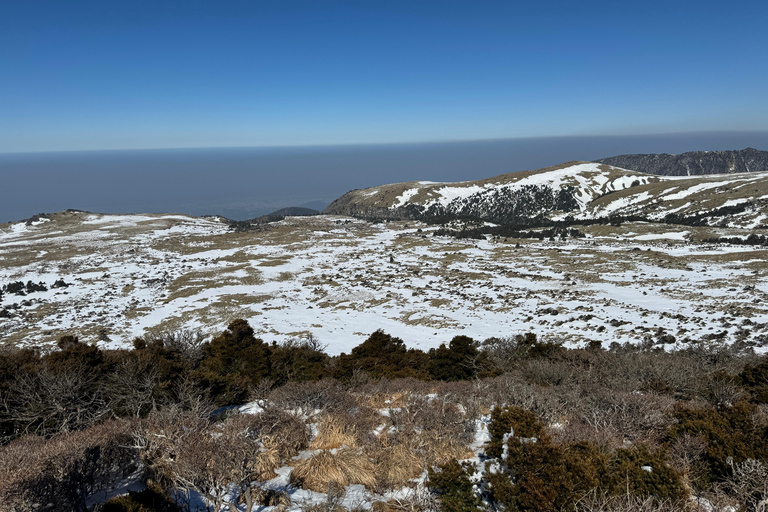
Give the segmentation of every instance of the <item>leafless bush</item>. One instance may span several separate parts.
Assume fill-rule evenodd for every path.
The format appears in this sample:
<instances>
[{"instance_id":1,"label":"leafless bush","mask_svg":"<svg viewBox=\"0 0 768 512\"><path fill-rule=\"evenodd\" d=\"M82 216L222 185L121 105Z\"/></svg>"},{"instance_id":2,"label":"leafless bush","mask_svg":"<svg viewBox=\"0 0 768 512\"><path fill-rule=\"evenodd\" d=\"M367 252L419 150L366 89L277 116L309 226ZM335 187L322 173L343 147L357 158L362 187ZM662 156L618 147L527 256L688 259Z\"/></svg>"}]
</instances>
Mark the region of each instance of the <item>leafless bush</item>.
<instances>
[{"instance_id":1,"label":"leafless bush","mask_svg":"<svg viewBox=\"0 0 768 512\"><path fill-rule=\"evenodd\" d=\"M577 411L581 400L577 389L569 386L551 387L546 387L528 383L520 374L510 373L491 380L489 395L493 397L495 404L513 405L534 412L547 423L557 423Z\"/></svg>"},{"instance_id":2,"label":"leafless bush","mask_svg":"<svg viewBox=\"0 0 768 512\"><path fill-rule=\"evenodd\" d=\"M259 431L266 430L263 417L259 421L251 415L233 414L220 423L211 423L208 414L174 409L165 409L154 413L140 423L134 433L134 441L147 470L149 479L167 489L174 488L183 491L194 490L207 498L216 511L226 503L230 487L236 485L248 511L258 502L260 494L251 482L267 480L277 475L273 472L281 463L280 446L285 441Z\"/></svg>"},{"instance_id":3,"label":"leafless bush","mask_svg":"<svg viewBox=\"0 0 768 512\"><path fill-rule=\"evenodd\" d=\"M267 399L275 386L275 380L265 378L259 381L252 389L249 399L249 401L263 401Z\"/></svg>"},{"instance_id":4,"label":"leafless bush","mask_svg":"<svg viewBox=\"0 0 768 512\"><path fill-rule=\"evenodd\" d=\"M346 488L338 482L334 480L328 482L325 492L326 496L325 500L319 503L307 504L301 507L302 512L342 512L346 510L342 504L346 496Z\"/></svg>"},{"instance_id":5,"label":"leafless bush","mask_svg":"<svg viewBox=\"0 0 768 512\"><path fill-rule=\"evenodd\" d=\"M240 466L239 461L232 460L226 448L224 436L216 435L206 429L191 431L179 439L171 462L170 473L174 486L181 491L195 490L209 501L213 506L215 512L219 511L226 501L231 481L230 474L230 469L232 465Z\"/></svg>"},{"instance_id":6,"label":"leafless bush","mask_svg":"<svg viewBox=\"0 0 768 512\"><path fill-rule=\"evenodd\" d=\"M519 362L519 336L508 336L510 337L490 338L484 341L481 345L481 350L486 353L489 359L494 366L505 372L513 369Z\"/></svg>"},{"instance_id":7,"label":"leafless bush","mask_svg":"<svg viewBox=\"0 0 768 512\"><path fill-rule=\"evenodd\" d=\"M318 412L343 412L357 407L357 402L336 380L325 379L317 382L291 382L272 391L269 396L269 400L277 406L287 409L291 409L306 415L312 415Z\"/></svg>"},{"instance_id":8,"label":"leafless bush","mask_svg":"<svg viewBox=\"0 0 768 512\"><path fill-rule=\"evenodd\" d=\"M304 449L308 446L309 440L308 428L302 419L297 416L272 405L256 415L242 415L241 421L246 422L258 438L270 438L276 441L276 446L280 460L284 461L298 454L300 450Z\"/></svg>"},{"instance_id":9,"label":"leafless bush","mask_svg":"<svg viewBox=\"0 0 768 512\"><path fill-rule=\"evenodd\" d=\"M733 379L716 378L709 380L708 389L711 400L714 405L718 407L730 407L746 394L743 389L735 383Z\"/></svg>"},{"instance_id":10,"label":"leafless bush","mask_svg":"<svg viewBox=\"0 0 768 512\"><path fill-rule=\"evenodd\" d=\"M671 414L675 399L669 397L650 394L634 393L619 393L602 390L585 397L581 417L584 422L594 428L614 432L619 439L634 442L638 441L653 442L672 424Z\"/></svg>"},{"instance_id":11,"label":"leafless bush","mask_svg":"<svg viewBox=\"0 0 768 512\"><path fill-rule=\"evenodd\" d=\"M706 439L702 436L694 436L688 433L684 433L673 442L669 448L667 456L670 467L679 474L684 484L689 491L696 489L707 470L706 464L703 459L706 449Z\"/></svg>"},{"instance_id":12,"label":"leafless bush","mask_svg":"<svg viewBox=\"0 0 768 512\"><path fill-rule=\"evenodd\" d=\"M233 504L228 501L230 488L234 485L238 488L240 500L245 503L248 512L257 504L262 494L258 488L251 484L255 481L265 481L276 476L274 471L279 465L280 460L275 440L267 437L256 438L245 415L233 415L220 424L216 424L207 429L194 431L181 439L173 466L173 476L175 487L184 490L193 489L207 498L217 512L226 503Z\"/></svg>"},{"instance_id":13,"label":"leafless bush","mask_svg":"<svg viewBox=\"0 0 768 512\"><path fill-rule=\"evenodd\" d=\"M465 419L471 421L479 418L483 412L488 410L493 404L490 399L482 381L476 380L472 381L440 382L435 387L435 393L445 401L459 405L464 409L464 415Z\"/></svg>"},{"instance_id":14,"label":"leafless bush","mask_svg":"<svg viewBox=\"0 0 768 512\"><path fill-rule=\"evenodd\" d=\"M363 390L367 386L371 383L371 378L369 374L365 371L359 368L354 368L351 377L349 378L348 385L349 389L354 392Z\"/></svg>"},{"instance_id":15,"label":"leafless bush","mask_svg":"<svg viewBox=\"0 0 768 512\"><path fill-rule=\"evenodd\" d=\"M119 362L114 371L110 374L108 383L110 408L123 416L128 415L138 417L145 415L150 411L157 409L158 405L155 400L155 394L157 386L158 372L154 367L140 364L136 358L124 358Z\"/></svg>"},{"instance_id":16,"label":"leafless bush","mask_svg":"<svg viewBox=\"0 0 768 512\"><path fill-rule=\"evenodd\" d=\"M202 332L198 330L182 329L176 330L168 330L148 335L145 339L147 344L151 344L155 343L167 349L177 351L184 358L195 365L200 362L203 356L203 348L205 344L205 337Z\"/></svg>"},{"instance_id":17,"label":"leafless bush","mask_svg":"<svg viewBox=\"0 0 768 512\"><path fill-rule=\"evenodd\" d=\"M24 437L0 449L0 474L4 475L0 480L0 500L5 510L20 512L28 511L83 510L89 498L113 489L117 481L136 469L138 460L136 451L130 448L130 430L125 422L109 421L79 432L60 435L48 440L37 437Z\"/></svg>"},{"instance_id":18,"label":"leafless bush","mask_svg":"<svg viewBox=\"0 0 768 512\"><path fill-rule=\"evenodd\" d=\"M436 512L441 510L441 506L437 498L437 494L433 492L423 484L421 483L412 487L401 489L397 496L390 498L387 502L379 501L373 503L371 508L373 512Z\"/></svg>"},{"instance_id":19,"label":"leafless bush","mask_svg":"<svg viewBox=\"0 0 768 512\"><path fill-rule=\"evenodd\" d=\"M207 429L210 424L210 416L209 411L185 411L178 407L168 407L152 413L146 418L137 422L133 431L133 445L138 451L145 468L146 478L166 489L172 488L176 481L176 458L185 443L185 438L196 433Z\"/></svg>"},{"instance_id":20,"label":"leafless bush","mask_svg":"<svg viewBox=\"0 0 768 512\"><path fill-rule=\"evenodd\" d=\"M457 404L447 400L445 396L433 396L409 395L404 406L400 408L391 410L390 415L394 428L402 432L416 431L423 432L429 431L461 443L468 443L474 436L474 422L465 418L463 410Z\"/></svg>"},{"instance_id":21,"label":"leafless bush","mask_svg":"<svg viewBox=\"0 0 768 512\"><path fill-rule=\"evenodd\" d=\"M176 398L176 402L172 404L168 404L164 407L171 409L187 410L196 415L201 416L212 413L215 407L213 400L210 395L209 390L200 390L193 380L187 376L176 380L173 385L173 394Z\"/></svg>"},{"instance_id":22,"label":"leafless bush","mask_svg":"<svg viewBox=\"0 0 768 512\"><path fill-rule=\"evenodd\" d=\"M740 510L752 512L768 512L768 463L753 459L748 459L740 463L732 464L732 476L720 485L728 495L736 497L741 505Z\"/></svg>"},{"instance_id":23,"label":"leafless bush","mask_svg":"<svg viewBox=\"0 0 768 512\"><path fill-rule=\"evenodd\" d=\"M768 404L758 404L755 409L752 419L755 426L762 427L768 427Z\"/></svg>"},{"instance_id":24,"label":"leafless bush","mask_svg":"<svg viewBox=\"0 0 768 512\"><path fill-rule=\"evenodd\" d=\"M575 505L575 512L681 512L690 510L695 508L683 502L674 502L667 500L662 500L652 497L641 497L628 494L616 496L609 496L596 490L589 493L581 499Z\"/></svg>"},{"instance_id":25,"label":"leafless bush","mask_svg":"<svg viewBox=\"0 0 768 512\"><path fill-rule=\"evenodd\" d=\"M533 359L522 364L520 370L523 376L528 381L543 386L560 386L574 383L576 373L577 369L567 361L562 361L546 359Z\"/></svg>"},{"instance_id":26,"label":"leafless bush","mask_svg":"<svg viewBox=\"0 0 768 512\"><path fill-rule=\"evenodd\" d=\"M597 428L589 424L579 417L568 418L567 423L560 423L546 429L556 443L564 446L586 441L595 446L601 452L607 454L624 445L623 439L620 439L614 430Z\"/></svg>"},{"instance_id":27,"label":"leafless bush","mask_svg":"<svg viewBox=\"0 0 768 512\"><path fill-rule=\"evenodd\" d=\"M0 408L4 417L17 424L23 433L45 436L81 429L91 425L111 414L96 374L82 365L55 372L44 367L35 373L21 373L11 384L9 391L1 397Z\"/></svg>"},{"instance_id":28,"label":"leafless bush","mask_svg":"<svg viewBox=\"0 0 768 512\"><path fill-rule=\"evenodd\" d=\"M376 399L382 399L389 400L389 403L381 403L381 406L398 406L390 400L397 397L404 398L412 394L418 394L425 395L433 393L436 383L424 381L413 378L400 378L392 379L382 378L377 380L371 379L365 385L355 391L356 396L364 396L368 398L369 402L380 402Z\"/></svg>"}]
</instances>

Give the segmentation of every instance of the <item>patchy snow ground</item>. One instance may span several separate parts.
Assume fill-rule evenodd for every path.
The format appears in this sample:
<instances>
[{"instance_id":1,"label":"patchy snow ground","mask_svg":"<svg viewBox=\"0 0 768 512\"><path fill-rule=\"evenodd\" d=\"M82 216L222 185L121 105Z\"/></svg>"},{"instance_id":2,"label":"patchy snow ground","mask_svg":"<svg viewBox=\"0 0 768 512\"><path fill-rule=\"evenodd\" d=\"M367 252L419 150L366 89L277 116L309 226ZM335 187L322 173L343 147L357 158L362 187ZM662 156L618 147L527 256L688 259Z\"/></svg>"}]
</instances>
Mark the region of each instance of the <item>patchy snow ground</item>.
<instances>
[{"instance_id":1,"label":"patchy snow ground","mask_svg":"<svg viewBox=\"0 0 768 512\"><path fill-rule=\"evenodd\" d=\"M18 281L44 282L50 289L25 296L5 295L0 304L12 317L0 319L0 342L21 345L49 344L68 332L110 347L123 346L147 332L186 328L214 335L236 318L245 318L267 342L313 335L333 354L348 351L378 329L402 338L407 345L429 350L461 333L479 339L531 332L577 346L596 339L605 346L673 335L679 348L685 340L711 339L713 343L743 340L763 346L768 322L768 253L761 248L694 244L699 229L642 223L584 228L588 238L556 242L532 240L462 240L431 236L434 228L415 222L371 223L335 216L289 218L257 232L230 233L220 221L176 215L100 215L62 212L36 225L0 224L0 284ZM71 285L66 288L50 288L58 278Z\"/></svg>"}]
</instances>

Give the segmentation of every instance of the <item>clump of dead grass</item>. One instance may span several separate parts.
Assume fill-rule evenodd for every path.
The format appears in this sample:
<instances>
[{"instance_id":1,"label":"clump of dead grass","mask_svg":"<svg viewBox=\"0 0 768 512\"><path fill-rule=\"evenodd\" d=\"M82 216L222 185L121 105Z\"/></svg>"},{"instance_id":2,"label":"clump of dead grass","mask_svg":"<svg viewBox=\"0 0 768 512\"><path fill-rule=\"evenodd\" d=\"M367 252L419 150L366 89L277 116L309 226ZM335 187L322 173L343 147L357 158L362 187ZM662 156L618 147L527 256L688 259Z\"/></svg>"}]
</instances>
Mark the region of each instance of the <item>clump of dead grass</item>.
<instances>
[{"instance_id":1,"label":"clump of dead grass","mask_svg":"<svg viewBox=\"0 0 768 512\"><path fill-rule=\"evenodd\" d=\"M392 488L401 488L409 485L411 480L420 476L424 469L424 461L409 446L402 444L398 444L391 446L387 446L383 443L371 452L375 465L375 470L376 478L380 487L385 489Z\"/></svg>"},{"instance_id":2,"label":"clump of dead grass","mask_svg":"<svg viewBox=\"0 0 768 512\"><path fill-rule=\"evenodd\" d=\"M291 472L290 479L291 483L304 489L308 489L317 492L324 492L329 488L329 483L334 482L344 487L354 484L359 484L371 489L375 488L376 484L374 465L366 456L353 449L342 449L337 451L324 450L312 456L297 463Z\"/></svg>"},{"instance_id":3,"label":"clump of dead grass","mask_svg":"<svg viewBox=\"0 0 768 512\"><path fill-rule=\"evenodd\" d=\"M358 446L356 435L356 425L344 421L342 417L334 415L326 415L321 420L318 426L318 433L312 441L310 445L311 449L329 450L346 446L352 448L357 448Z\"/></svg>"}]
</instances>

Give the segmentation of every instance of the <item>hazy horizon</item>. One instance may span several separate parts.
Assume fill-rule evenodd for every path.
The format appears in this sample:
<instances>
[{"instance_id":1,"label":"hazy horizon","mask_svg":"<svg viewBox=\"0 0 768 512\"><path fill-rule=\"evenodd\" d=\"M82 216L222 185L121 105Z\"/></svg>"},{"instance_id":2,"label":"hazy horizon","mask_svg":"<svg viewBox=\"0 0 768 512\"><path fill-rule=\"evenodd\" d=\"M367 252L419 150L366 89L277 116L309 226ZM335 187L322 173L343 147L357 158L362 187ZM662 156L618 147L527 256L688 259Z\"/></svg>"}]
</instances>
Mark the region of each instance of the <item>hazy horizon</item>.
<instances>
[{"instance_id":1,"label":"hazy horizon","mask_svg":"<svg viewBox=\"0 0 768 512\"><path fill-rule=\"evenodd\" d=\"M16 153L0 153L0 181L3 185L3 200L0 204L0 222L17 221L39 213L51 213L71 208L103 213L182 213L194 215L221 215L237 220L251 218L287 206L322 207L349 190L403 181L457 181L481 179L509 172L537 169L574 160L591 160L628 153L680 153L688 151L755 148L768 151L768 132L709 132L656 135L587 137L553 137L401 144L248 148L206 148Z\"/></svg>"}]
</instances>

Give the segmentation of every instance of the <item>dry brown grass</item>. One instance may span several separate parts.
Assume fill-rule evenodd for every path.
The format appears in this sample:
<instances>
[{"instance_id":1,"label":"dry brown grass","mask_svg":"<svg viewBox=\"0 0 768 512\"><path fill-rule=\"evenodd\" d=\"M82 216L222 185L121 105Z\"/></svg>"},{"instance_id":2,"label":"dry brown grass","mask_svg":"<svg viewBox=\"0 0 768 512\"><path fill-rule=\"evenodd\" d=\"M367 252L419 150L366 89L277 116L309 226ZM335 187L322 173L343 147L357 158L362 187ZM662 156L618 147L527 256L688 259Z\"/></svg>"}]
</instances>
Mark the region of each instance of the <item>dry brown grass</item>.
<instances>
[{"instance_id":1,"label":"dry brown grass","mask_svg":"<svg viewBox=\"0 0 768 512\"><path fill-rule=\"evenodd\" d=\"M378 409L385 408L397 408L402 407L406 404L407 396L404 392L396 391L398 392L383 392L365 393L365 402L371 407Z\"/></svg>"},{"instance_id":2,"label":"dry brown grass","mask_svg":"<svg viewBox=\"0 0 768 512\"><path fill-rule=\"evenodd\" d=\"M430 466L441 465L446 463L453 459L461 460L473 457L474 453L467 445L451 438L447 438L437 433L430 435L423 435L420 443L422 451L425 455L426 463Z\"/></svg>"},{"instance_id":3,"label":"dry brown grass","mask_svg":"<svg viewBox=\"0 0 768 512\"><path fill-rule=\"evenodd\" d=\"M344 446L354 448L358 447L356 436L356 426L335 415L325 415L318 424L318 433L312 441L310 445L310 449L330 450Z\"/></svg>"},{"instance_id":4,"label":"dry brown grass","mask_svg":"<svg viewBox=\"0 0 768 512\"><path fill-rule=\"evenodd\" d=\"M401 488L409 485L409 481L418 477L423 472L424 468L423 460L408 446L401 444L391 446L381 445L374 449L372 454L375 464L376 478L381 488Z\"/></svg>"},{"instance_id":5,"label":"dry brown grass","mask_svg":"<svg viewBox=\"0 0 768 512\"><path fill-rule=\"evenodd\" d=\"M353 449L342 449L335 452L324 450L312 456L297 463L291 472L290 479L291 483L304 489L308 489L317 492L326 492L330 483L334 482L344 487L354 484L360 484L372 490L376 485L375 469L373 463L364 455Z\"/></svg>"},{"instance_id":6,"label":"dry brown grass","mask_svg":"<svg viewBox=\"0 0 768 512\"><path fill-rule=\"evenodd\" d=\"M254 470L253 477L255 481L266 481L276 477L277 473L275 471L280 465L281 459L280 455L282 447L280 440L274 437L266 437L261 440L264 447L262 452L257 457L253 469Z\"/></svg>"}]
</instances>

